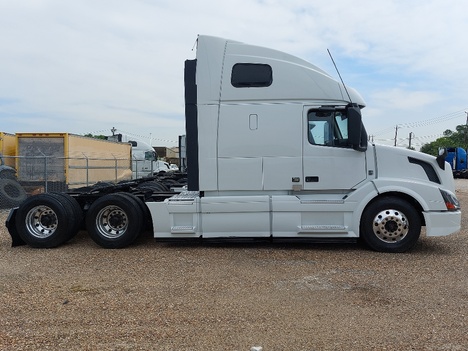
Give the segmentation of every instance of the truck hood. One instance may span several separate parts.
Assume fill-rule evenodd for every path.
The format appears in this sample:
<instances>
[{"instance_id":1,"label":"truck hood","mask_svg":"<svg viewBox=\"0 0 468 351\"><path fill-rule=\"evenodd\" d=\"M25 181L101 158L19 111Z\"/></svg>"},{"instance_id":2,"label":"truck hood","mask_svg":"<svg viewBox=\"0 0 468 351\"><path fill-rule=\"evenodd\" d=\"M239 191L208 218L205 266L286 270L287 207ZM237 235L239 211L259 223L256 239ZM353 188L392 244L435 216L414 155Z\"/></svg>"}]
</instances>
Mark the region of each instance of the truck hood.
<instances>
[{"instance_id":1,"label":"truck hood","mask_svg":"<svg viewBox=\"0 0 468 351\"><path fill-rule=\"evenodd\" d=\"M410 182L412 181L432 183L434 185L441 185L446 189L455 192L455 186L450 166L446 161L444 169L440 168L434 156L411 150L402 148L380 145L374 145L377 175L376 173L377 178L396 178L404 179Z\"/></svg>"}]
</instances>

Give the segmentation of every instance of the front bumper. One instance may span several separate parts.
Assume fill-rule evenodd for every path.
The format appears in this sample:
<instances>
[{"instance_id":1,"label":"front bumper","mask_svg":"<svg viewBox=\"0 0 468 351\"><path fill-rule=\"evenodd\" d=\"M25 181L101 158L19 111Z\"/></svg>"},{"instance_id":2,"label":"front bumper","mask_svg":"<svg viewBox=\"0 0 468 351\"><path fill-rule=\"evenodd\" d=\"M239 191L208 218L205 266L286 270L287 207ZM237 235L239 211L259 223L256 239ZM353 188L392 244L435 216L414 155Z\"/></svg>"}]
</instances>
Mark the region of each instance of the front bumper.
<instances>
[{"instance_id":1,"label":"front bumper","mask_svg":"<svg viewBox=\"0 0 468 351\"><path fill-rule=\"evenodd\" d=\"M459 231L461 227L461 211L460 210L456 211L432 212L423 212L426 224L426 236L444 236L449 235L455 233Z\"/></svg>"}]
</instances>

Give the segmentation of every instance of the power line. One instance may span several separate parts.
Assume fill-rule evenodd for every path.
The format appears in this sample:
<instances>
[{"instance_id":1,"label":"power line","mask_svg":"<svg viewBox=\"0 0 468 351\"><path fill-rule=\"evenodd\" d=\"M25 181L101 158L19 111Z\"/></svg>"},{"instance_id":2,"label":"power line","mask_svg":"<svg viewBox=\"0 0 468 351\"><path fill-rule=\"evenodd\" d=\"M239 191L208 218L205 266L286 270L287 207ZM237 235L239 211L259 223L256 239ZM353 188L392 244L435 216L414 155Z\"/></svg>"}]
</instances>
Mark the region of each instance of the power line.
<instances>
[{"instance_id":1,"label":"power line","mask_svg":"<svg viewBox=\"0 0 468 351\"><path fill-rule=\"evenodd\" d=\"M443 122L460 117L460 115L464 114L464 110L460 110L460 111L453 112L445 115L426 120L420 121L401 124L402 127L408 128L421 127L439 123Z\"/></svg>"},{"instance_id":2,"label":"power line","mask_svg":"<svg viewBox=\"0 0 468 351\"><path fill-rule=\"evenodd\" d=\"M465 111L468 110L468 106L467 108L443 115L425 120L406 123L398 124L398 128L416 128L428 126L430 125L448 121L456 118L465 117ZM388 127L379 131L371 134L375 136L377 135L381 135L389 132L396 127Z\"/></svg>"},{"instance_id":3,"label":"power line","mask_svg":"<svg viewBox=\"0 0 468 351\"><path fill-rule=\"evenodd\" d=\"M388 127L386 128L372 134L375 136L376 135L387 134L385 133L389 132L395 128L393 127Z\"/></svg>"},{"instance_id":4,"label":"power line","mask_svg":"<svg viewBox=\"0 0 468 351\"><path fill-rule=\"evenodd\" d=\"M178 141L171 140L152 137L150 133L150 135L143 135L129 132L114 128L110 129L99 130L87 134L97 135L101 133L106 133L113 132L113 133L117 132L132 137L142 140L152 140L164 142L173 143L178 144Z\"/></svg>"},{"instance_id":5,"label":"power line","mask_svg":"<svg viewBox=\"0 0 468 351\"><path fill-rule=\"evenodd\" d=\"M98 134L107 132L110 130L105 129L104 130L100 130L87 133L84 134L87 134L98 135Z\"/></svg>"},{"instance_id":6,"label":"power line","mask_svg":"<svg viewBox=\"0 0 468 351\"><path fill-rule=\"evenodd\" d=\"M150 136L152 135L147 135L145 136L128 132L120 130L117 130L124 134L142 139L148 139L160 141L164 142L177 143L179 142L177 141L176 141L165 139L157 138Z\"/></svg>"}]
</instances>

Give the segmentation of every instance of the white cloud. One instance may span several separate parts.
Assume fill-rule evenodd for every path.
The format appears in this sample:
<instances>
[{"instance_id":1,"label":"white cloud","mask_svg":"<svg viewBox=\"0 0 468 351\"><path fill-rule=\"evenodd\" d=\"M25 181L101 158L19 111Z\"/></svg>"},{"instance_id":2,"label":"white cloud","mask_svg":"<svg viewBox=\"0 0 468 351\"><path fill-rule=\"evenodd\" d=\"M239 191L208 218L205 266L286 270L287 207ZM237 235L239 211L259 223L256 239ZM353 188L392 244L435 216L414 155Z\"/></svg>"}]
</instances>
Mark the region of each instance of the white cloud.
<instances>
[{"instance_id":1,"label":"white cloud","mask_svg":"<svg viewBox=\"0 0 468 351\"><path fill-rule=\"evenodd\" d=\"M207 1L128 1L116 0L65 2L57 0L15 1L0 0L0 78L0 116L3 130L8 132L31 131L63 131L84 133L114 128L174 141L183 131L183 61L194 56L192 50L197 34L210 34L274 48L298 55L334 73L325 48L331 48L344 74L345 81L362 93L368 104L365 113L369 122L368 129L395 124L389 111L405 119L422 120L467 107L465 82L468 78L467 49L464 38L468 25L464 17L466 3L461 0L418 0L409 2L401 0L344 0L322 2L306 0L230 0L216 6ZM444 131L446 126L434 126Z\"/></svg>"},{"instance_id":2,"label":"white cloud","mask_svg":"<svg viewBox=\"0 0 468 351\"><path fill-rule=\"evenodd\" d=\"M386 110L392 108L396 108L400 110L410 110L418 108L423 108L428 105L430 105L439 100L439 96L433 92L429 91L414 91L402 89L397 87L388 90L376 92L371 98L382 108Z\"/></svg>"}]
</instances>

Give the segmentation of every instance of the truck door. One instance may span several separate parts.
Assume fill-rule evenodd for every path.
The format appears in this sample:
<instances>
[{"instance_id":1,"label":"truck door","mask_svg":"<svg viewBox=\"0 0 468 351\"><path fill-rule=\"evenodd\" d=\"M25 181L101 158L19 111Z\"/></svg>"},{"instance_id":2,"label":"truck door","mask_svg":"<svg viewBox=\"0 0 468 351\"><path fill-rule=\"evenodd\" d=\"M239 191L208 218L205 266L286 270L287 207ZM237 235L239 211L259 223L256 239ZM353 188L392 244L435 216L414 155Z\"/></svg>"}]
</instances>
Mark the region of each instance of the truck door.
<instances>
[{"instance_id":1,"label":"truck door","mask_svg":"<svg viewBox=\"0 0 468 351\"><path fill-rule=\"evenodd\" d=\"M354 150L348 142L348 120L344 109L328 108L304 107L303 117L306 125L304 129L307 134L303 139L303 186L304 190L344 190L351 189L359 183L366 179L367 172L366 165L366 153Z\"/></svg>"}]
</instances>

